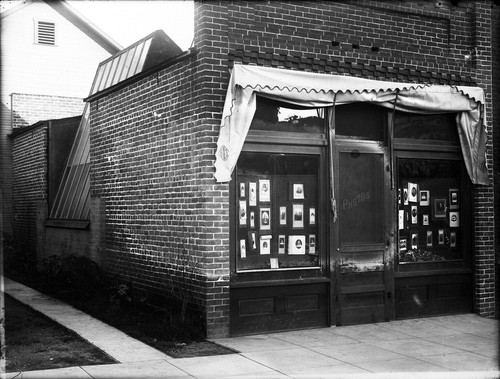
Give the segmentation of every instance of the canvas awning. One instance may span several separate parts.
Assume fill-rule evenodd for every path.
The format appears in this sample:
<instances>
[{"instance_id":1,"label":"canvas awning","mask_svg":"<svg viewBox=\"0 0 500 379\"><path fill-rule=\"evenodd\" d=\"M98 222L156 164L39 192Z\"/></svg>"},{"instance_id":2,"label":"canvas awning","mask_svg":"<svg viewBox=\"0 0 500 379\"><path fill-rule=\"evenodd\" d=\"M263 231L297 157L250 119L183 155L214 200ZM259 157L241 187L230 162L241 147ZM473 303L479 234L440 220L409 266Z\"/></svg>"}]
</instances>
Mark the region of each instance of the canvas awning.
<instances>
[{"instance_id":1,"label":"canvas awning","mask_svg":"<svg viewBox=\"0 0 500 379\"><path fill-rule=\"evenodd\" d=\"M326 107L357 102L369 102L400 111L425 114L454 112L458 114L457 124L464 161L472 182L476 184L489 184L486 166L486 145L487 137L485 129L484 110L484 91L478 87L403 83L371 80L354 77L322 74L256 66L235 65L232 71L224 106L216 154L215 169L215 177L218 182L227 182L231 180L231 175L241 151L256 109L256 94L296 105L307 107Z\"/></svg>"}]
</instances>

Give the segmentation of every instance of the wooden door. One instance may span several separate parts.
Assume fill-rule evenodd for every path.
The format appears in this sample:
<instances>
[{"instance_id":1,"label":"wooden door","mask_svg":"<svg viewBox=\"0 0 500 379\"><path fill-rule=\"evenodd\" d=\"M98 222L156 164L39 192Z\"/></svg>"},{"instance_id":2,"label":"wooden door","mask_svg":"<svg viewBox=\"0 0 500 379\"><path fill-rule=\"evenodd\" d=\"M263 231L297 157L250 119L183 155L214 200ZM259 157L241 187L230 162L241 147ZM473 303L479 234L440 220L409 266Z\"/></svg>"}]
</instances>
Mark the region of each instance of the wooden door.
<instances>
[{"instance_id":1,"label":"wooden door","mask_svg":"<svg viewBox=\"0 0 500 379\"><path fill-rule=\"evenodd\" d=\"M386 150L383 144L377 142L345 140L336 144L335 155L336 191L338 218L334 225L333 254L335 276L336 324L345 325L386 321L391 318L392 306L392 266L391 261L393 241L390 235L391 196L389 163Z\"/></svg>"}]
</instances>

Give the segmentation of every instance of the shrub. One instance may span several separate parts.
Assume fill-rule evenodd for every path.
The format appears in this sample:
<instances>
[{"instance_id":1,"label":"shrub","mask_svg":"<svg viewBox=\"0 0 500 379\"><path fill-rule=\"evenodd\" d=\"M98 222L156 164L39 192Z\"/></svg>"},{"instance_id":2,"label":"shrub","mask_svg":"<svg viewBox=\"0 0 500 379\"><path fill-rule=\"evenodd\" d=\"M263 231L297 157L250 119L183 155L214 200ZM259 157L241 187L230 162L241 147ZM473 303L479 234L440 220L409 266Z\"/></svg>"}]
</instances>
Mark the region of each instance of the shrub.
<instances>
[{"instance_id":1,"label":"shrub","mask_svg":"<svg viewBox=\"0 0 500 379\"><path fill-rule=\"evenodd\" d=\"M44 259L41 273L42 287L45 292L63 297L67 296L78 297L89 297L95 293L101 286L102 282L102 276L97 264L88 258L83 256L63 255L54 255Z\"/></svg>"}]
</instances>

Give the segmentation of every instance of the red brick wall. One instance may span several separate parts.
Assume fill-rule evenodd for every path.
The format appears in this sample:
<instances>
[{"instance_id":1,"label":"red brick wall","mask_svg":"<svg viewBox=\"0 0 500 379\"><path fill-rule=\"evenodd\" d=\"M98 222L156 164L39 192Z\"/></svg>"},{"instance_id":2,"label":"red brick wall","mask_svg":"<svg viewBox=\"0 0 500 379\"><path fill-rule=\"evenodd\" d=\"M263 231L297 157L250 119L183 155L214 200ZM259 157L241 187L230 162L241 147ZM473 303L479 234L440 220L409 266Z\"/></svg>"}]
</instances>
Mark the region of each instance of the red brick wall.
<instances>
[{"instance_id":1,"label":"red brick wall","mask_svg":"<svg viewBox=\"0 0 500 379\"><path fill-rule=\"evenodd\" d=\"M191 288L191 298L205 310L208 336L213 337L227 335L229 319L229 224L228 184L215 184L213 177L214 154L230 68L235 62L391 80L433 83L482 85L487 92L488 107L491 111L491 60L487 47L491 42L487 29L489 3L477 5L473 2L459 1L456 6L446 2L408 1L401 2L352 1L336 2L196 2L195 7L195 38L196 58L179 63L93 102L91 124L92 195L102 197L106 203L106 250L103 262L111 273L118 274L144 289L177 291L171 279L177 277ZM491 260L493 256L493 213L487 213L476 223L477 311L485 315L491 315ZM493 205L493 187L481 187L476 190L475 214L482 213ZM469 60L465 59L476 47L481 55ZM491 134L491 117L488 127Z\"/></svg>"}]
</instances>

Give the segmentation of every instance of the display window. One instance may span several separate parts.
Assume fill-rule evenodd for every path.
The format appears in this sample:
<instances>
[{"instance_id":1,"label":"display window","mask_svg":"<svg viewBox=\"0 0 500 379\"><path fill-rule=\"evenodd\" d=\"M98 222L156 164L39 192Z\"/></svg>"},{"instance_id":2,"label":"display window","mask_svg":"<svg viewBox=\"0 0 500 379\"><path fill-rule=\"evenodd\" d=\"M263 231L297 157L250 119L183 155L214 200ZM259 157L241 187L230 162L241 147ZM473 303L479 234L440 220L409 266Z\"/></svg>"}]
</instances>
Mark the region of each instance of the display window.
<instances>
[{"instance_id":1,"label":"display window","mask_svg":"<svg viewBox=\"0 0 500 379\"><path fill-rule=\"evenodd\" d=\"M460 143L457 130L456 115L454 114L424 115L407 114L398 112L396 118L394 134L394 138L401 139L409 139L438 142L446 141L456 144Z\"/></svg>"},{"instance_id":2,"label":"display window","mask_svg":"<svg viewBox=\"0 0 500 379\"><path fill-rule=\"evenodd\" d=\"M260 130L293 133L324 133L325 128L324 113L323 109L310 108L306 108L295 106L274 100L268 99L257 95L257 104L256 111L250 129L253 130Z\"/></svg>"},{"instance_id":3,"label":"display window","mask_svg":"<svg viewBox=\"0 0 500 379\"><path fill-rule=\"evenodd\" d=\"M398 153L397 166L397 201L398 257L399 264L463 261L467 248L469 228L464 216L469 214L470 186L460 154L456 152L459 147L458 133L454 114L432 115L410 115L397 113L395 120L395 141L405 140L408 148L414 140L434 146L425 151L409 153Z\"/></svg>"},{"instance_id":4,"label":"display window","mask_svg":"<svg viewBox=\"0 0 500 379\"><path fill-rule=\"evenodd\" d=\"M461 176L461 162L453 160L413 159L398 159L398 219L399 241L399 263L444 261L462 258L462 237L461 216L462 212L461 201L462 189Z\"/></svg>"},{"instance_id":5,"label":"display window","mask_svg":"<svg viewBox=\"0 0 500 379\"><path fill-rule=\"evenodd\" d=\"M280 154L253 152L242 152L239 159L236 172L238 203L238 223L237 236L239 248L236 267L238 271L318 267L320 263L319 253L322 248L320 244L318 219L319 205L319 176L320 160L319 156L299 154Z\"/></svg>"}]
</instances>

